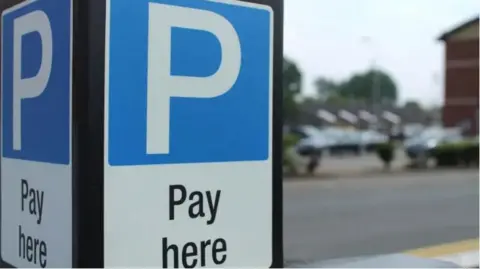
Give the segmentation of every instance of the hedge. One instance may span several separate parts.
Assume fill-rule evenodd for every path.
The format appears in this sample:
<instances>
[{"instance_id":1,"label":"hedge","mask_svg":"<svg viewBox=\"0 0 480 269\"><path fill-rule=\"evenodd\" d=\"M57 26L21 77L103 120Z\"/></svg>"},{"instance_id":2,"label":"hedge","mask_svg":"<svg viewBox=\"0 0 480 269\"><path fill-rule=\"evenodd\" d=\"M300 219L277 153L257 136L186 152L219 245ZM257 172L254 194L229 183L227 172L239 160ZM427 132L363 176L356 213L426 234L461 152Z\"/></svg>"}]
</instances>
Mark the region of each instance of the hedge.
<instances>
[{"instance_id":1,"label":"hedge","mask_svg":"<svg viewBox=\"0 0 480 269\"><path fill-rule=\"evenodd\" d=\"M387 143L378 144L376 147L376 151L377 155L382 161L387 168L390 167L391 162L394 160L395 156L395 144L392 142L385 142Z\"/></svg>"},{"instance_id":2,"label":"hedge","mask_svg":"<svg viewBox=\"0 0 480 269\"><path fill-rule=\"evenodd\" d=\"M284 150L290 147L292 147L296 145L299 142L300 138L299 136L292 134L285 134L283 137L283 148Z\"/></svg>"},{"instance_id":3,"label":"hedge","mask_svg":"<svg viewBox=\"0 0 480 269\"><path fill-rule=\"evenodd\" d=\"M286 153L286 149L287 150L292 147L293 147L299 142L300 138L299 136L292 134L284 134L283 137L283 145L282 150L283 154L283 165L290 168L291 169L293 169L293 165L289 159Z\"/></svg>"},{"instance_id":4,"label":"hedge","mask_svg":"<svg viewBox=\"0 0 480 269\"><path fill-rule=\"evenodd\" d=\"M432 157L435 159L437 166L455 166L462 165L469 166L474 164L478 165L479 155L479 146L478 141L472 140L465 140L460 142L450 143L444 143L436 147L432 152Z\"/></svg>"}]
</instances>

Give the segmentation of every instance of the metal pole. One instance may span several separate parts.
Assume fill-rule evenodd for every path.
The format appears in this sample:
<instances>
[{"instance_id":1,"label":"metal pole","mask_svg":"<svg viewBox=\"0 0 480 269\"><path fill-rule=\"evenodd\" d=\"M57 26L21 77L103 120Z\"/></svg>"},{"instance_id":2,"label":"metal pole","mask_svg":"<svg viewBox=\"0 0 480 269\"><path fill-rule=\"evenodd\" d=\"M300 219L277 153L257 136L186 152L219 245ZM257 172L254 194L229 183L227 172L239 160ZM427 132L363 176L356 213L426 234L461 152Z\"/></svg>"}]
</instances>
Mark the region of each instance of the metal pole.
<instances>
[{"instance_id":1,"label":"metal pole","mask_svg":"<svg viewBox=\"0 0 480 269\"><path fill-rule=\"evenodd\" d=\"M372 80L371 91L371 106L372 112L375 116L377 119L377 127L380 122L379 119L379 104L376 102L379 102L380 90L380 83L379 78L377 72L378 72L377 68L376 57L375 49L373 45L373 41L371 37L369 36L364 36L363 38L362 36L362 41L366 43L369 47L371 51L370 67L373 74Z\"/></svg>"},{"instance_id":2,"label":"metal pole","mask_svg":"<svg viewBox=\"0 0 480 269\"><path fill-rule=\"evenodd\" d=\"M377 119L377 124L379 124L380 123L379 118L380 118L379 111L379 106L378 102L380 101L378 97L379 97L379 89L380 83L376 68L376 61L375 56L372 56L371 72L372 71L373 72L372 83L371 93L372 95L372 111L375 116Z\"/></svg>"}]
</instances>

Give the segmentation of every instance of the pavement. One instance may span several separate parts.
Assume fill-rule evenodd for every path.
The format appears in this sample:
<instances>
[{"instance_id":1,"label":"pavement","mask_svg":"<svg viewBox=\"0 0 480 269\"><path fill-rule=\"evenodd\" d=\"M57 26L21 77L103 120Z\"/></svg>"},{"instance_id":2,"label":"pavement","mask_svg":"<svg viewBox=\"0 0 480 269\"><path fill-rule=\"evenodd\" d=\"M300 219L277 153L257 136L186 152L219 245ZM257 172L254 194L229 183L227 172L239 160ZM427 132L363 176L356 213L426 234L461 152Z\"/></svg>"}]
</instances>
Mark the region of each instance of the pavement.
<instances>
[{"instance_id":1,"label":"pavement","mask_svg":"<svg viewBox=\"0 0 480 269\"><path fill-rule=\"evenodd\" d=\"M321 159L321 163L318 171L321 172L337 171L341 170L343 171L347 170L352 171L367 169L377 168L379 169L383 168L383 164L379 158L375 153L367 153L360 156L349 155L343 156L325 156ZM395 153L395 157L392 163L392 168L404 167L408 162L408 158L405 154L403 149L397 149Z\"/></svg>"},{"instance_id":2,"label":"pavement","mask_svg":"<svg viewBox=\"0 0 480 269\"><path fill-rule=\"evenodd\" d=\"M383 171L384 165L375 153L365 153L361 155L355 155L349 154L342 156L333 156L326 154L321 158L319 166L317 167L316 176L323 177L342 176L363 173L367 172L367 173ZM301 175L305 175L309 158L303 157L297 154L294 149L289 149L286 153L296 166L297 172ZM391 165L391 170L394 171L402 169L410 162L402 149L396 149L395 158ZM291 175L284 178L292 179Z\"/></svg>"},{"instance_id":3,"label":"pavement","mask_svg":"<svg viewBox=\"0 0 480 269\"><path fill-rule=\"evenodd\" d=\"M443 244L411 250L407 251L402 254L410 255L419 258L423 258L434 259L452 263L457 264L464 267L477 267L480 265L479 258L480 260L479 249L479 239L478 238L474 239L466 240Z\"/></svg>"},{"instance_id":4,"label":"pavement","mask_svg":"<svg viewBox=\"0 0 480 269\"><path fill-rule=\"evenodd\" d=\"M324 177L345 176L351 176L361 174L371 174L388 172L384 170L384 166L380 159L374 154L367 154L360 156L353 156L335 157L327 156L321 159L321 163L316 172L316 176ZM389 171L390 173L402 171L408 163L408 159L402 151L398 150L396 157L392 163Z\"/></svg>"},{"instance_id":5,"label":"pavement","mask_svg":"<svg viewBox=\"0 0 480 269\"><path fill-rule=\"evenodd\" d=\"M478 170L458 170L427 173L419 173L406 176L361 178L350 177L337 180L288 181L284 182L284 248L286 263L305 260L325 260L370 255L397 253L417 253L420 258L424 254L418 249L449 249L445 246L477 239L479 235L479 178ZM438 253L433 256L447 257L462 253L451 251L447 253ZM474 244L477 248L469 251L478 254L478 243Z\"/></svg>"},{"instance_id":6,"label":"pavement","mask_svg":"<svg viewBox=\"0 0 480 269\"><path fill-rule=\"evenodd\" d=\"M419 169L407 168L411 162L402 150L398 149L396 153L396 157L392 163L390 169L386 170L383 164L376 155L371 153L358 156L347 155L345 156L326 156L322 158L321 163L317 170L313 176L303 174L296 176L285 175L283 179L290 180L329 179L355 177L380 177L401 175L402 176L409 176L409 174L413 174L435 172L439 170L444 171L459 170L474 170L478 171L478 167L471 167L467 168L463 167L452 168L448 167L435 167L434 163L430 162L428 168L424 169Z\"/></svg>"}]
</instances>

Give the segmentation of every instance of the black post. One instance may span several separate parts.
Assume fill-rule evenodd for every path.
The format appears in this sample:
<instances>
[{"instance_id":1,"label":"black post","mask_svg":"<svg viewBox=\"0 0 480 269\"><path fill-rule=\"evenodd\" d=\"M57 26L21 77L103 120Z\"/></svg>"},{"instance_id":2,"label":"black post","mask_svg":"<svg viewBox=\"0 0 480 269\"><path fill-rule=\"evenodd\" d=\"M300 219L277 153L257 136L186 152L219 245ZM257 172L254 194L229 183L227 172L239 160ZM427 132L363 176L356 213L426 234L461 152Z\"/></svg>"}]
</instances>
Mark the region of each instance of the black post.
<instances>
[{"instance_id":1,"label":"black post","mask_svg":"<svg viewBox=\"0 0 480 269\"><path fill-rule=\"evenodd\" d=\"M272 229L273 237L272 245L273 255L271 268L284 268L283 241L283 160L282 152L283 142L283 112L282 108L283 102L283 93L282 89L283 81L283 47L284 13L284 0L243 0L243 1L267 5L271 7L274 15L273 25L274 29L273 43L273 66L274 70L273 75L273 162L273 176L272 203L273 207L272 214L273 225Z\"/></svg>"},{"instance_id":2,"label":"black post","mask_svg":"<svg viewBox=\"0 0 480 269\"><path fill-rule=\"evenodd\" d=\"M74 50L73 59L73 136L72 140L73 150L74 206L74 246L74 264L80 268L104 268L104 233L103 216L104 212L103 205L103 176L104 166L103 162L104 150L104 70L105 48L105 0L74 0L74 39L73 46Z\"/></svg>"},{"instance_id":3,"label":"black post","mask_svg":"<svg viewBox=\"0 0 480 269\"><path fill-rule=\"evenodd\" d=\"M271 6L274 14L274 42L273 49L274 61L273 66L274 70L273 75L273 161L273 188L272 197L273 213L272 217L273 223L273 240L272 244L273 254L272 268L284 268L283 238L283 149L283 94L283 48L284 14L284 0L258 0L259 3L266 4Z\"/></svg>"}]
</instances>

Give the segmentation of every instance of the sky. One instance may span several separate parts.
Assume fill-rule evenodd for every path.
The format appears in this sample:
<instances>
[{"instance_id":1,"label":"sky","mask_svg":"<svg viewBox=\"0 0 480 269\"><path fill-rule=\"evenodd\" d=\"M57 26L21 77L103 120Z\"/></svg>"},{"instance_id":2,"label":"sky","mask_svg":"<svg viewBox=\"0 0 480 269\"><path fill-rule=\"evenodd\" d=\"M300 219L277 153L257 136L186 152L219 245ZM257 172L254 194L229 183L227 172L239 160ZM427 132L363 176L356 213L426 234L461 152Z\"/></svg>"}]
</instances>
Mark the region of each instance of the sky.
<instances>
[{"instance_id":1,"label":"sky","mask_svg":"<svg viewBox=\"0 0 480 269\"><path fill-rule=\"evenodd\" d=\"M303 91L307 96L315 93L313 82L319 76L340 80L347 78L355 72L366 71L373 63L393 77L398 87L400 103L413 99L426 106L441 105L443 101L444 59L444 44L436 39L443 33L479 14L480 0L285 0L284 17L284 54L298 65L303 75Z\"/></svg>"}]
</instances>

